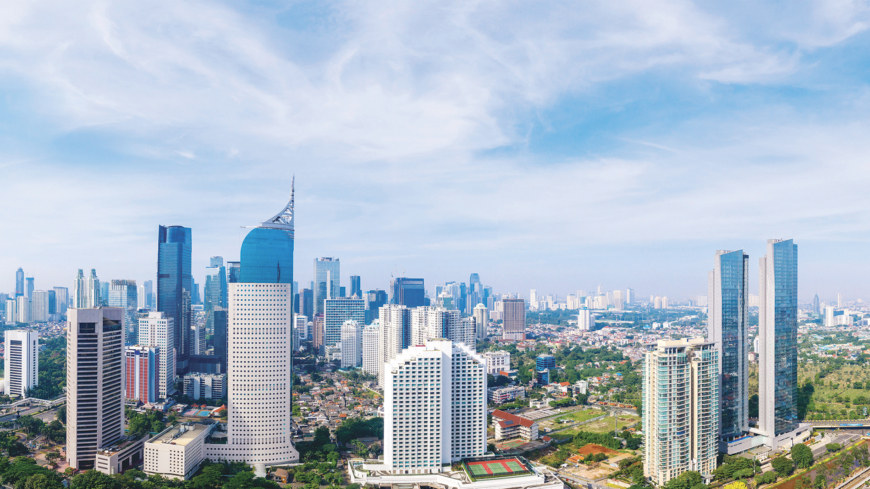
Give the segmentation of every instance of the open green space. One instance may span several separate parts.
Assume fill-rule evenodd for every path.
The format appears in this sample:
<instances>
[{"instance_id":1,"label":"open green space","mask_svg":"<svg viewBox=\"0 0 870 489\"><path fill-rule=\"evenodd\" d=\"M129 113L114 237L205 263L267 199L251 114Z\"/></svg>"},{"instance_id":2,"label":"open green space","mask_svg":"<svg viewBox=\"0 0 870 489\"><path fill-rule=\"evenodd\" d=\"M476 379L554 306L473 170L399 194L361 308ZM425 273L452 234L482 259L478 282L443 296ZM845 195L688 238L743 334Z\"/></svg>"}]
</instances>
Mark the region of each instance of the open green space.
<instances>
[{"instance_id":1,"label":"open green space","mask_svg":"<svg viewBox=\"0 0 870 489\"><path fill-rule=\"evenodd\" d=\"M605 433L614 431L614 418L609 416L606 418L595 421L581 426L583 432L584 431L595 433ZM620 430L629 427L637 423L641 419L637 416L631 415L618 415L618 425L615 429Z\"/></svg>"},{"instance_id":2,"label":"open green space","mask_svg":"<svg viewBox=\"0 0 870 489\"><path fill-rule=\"evenodd\" d=\"M583 422L605 414L605 412L600 410L594 409L587 409L583 410L579 410L559 417L555 421L560 421L569 419L578 422Z\"/></svg>"}]
</instances>

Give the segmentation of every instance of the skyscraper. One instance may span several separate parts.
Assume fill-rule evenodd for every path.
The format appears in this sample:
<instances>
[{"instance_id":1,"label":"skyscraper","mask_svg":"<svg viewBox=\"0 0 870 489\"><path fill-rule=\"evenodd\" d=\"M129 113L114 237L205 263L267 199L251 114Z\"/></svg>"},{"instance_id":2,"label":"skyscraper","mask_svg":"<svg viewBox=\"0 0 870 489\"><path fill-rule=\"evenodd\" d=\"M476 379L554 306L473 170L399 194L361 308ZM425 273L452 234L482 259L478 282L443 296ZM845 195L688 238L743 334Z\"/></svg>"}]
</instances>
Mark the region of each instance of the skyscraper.
<instances>
[{"instance_id":1,"label":"skyscraper","mask_svg":"<svg viewBox=\"0 0 870 489\"><path fill-rule=\"evenodd\" d=\"M708 329L707 340L713 343L718 352L718 364L720 396L719 417L719 434L724 442L740 437L749 430L748 419L748 349L749 345L748 332L748 255L741 250L735 251L716 251L714 258L714 269L708 273Z\"/></svg>"},{"instance_id":2,"label":"skyscraper","mask_svg":"<svg viewBox=\"0 0 870 489\"><path fill-rule=\"evenodd\" d=\"M817 293L814 295L813 304L813 315L817 317L820 316L821 311L820 308L820 301Z\"/></svg>"},{"instance_id":3,"label":"skyscraper","mask_svg":"<svg viewBox=\"0 0 870 489\"><path fill-rule=\"evenodd\" d=\"M138 338L138 345L156 347L160 356L157 385L158 396L165 399L174 389L174 382L177 371L177 352L174 347L177 343L173 337L177 329L174 325L174 320L162 312L149 312L147 316L139 319Z\"/></svg>"},{"instance_id":4,"label":"skyscraper","mask_svg":"<svg viewBox=\"0 0 870 489\"><path fill-rule=\"evenodd\" d=\"M119 441L124 434L124 317L125 311L119 308L90 308L86 309L70 309L67 336L67 411L66 450L69 466L81 470L94 469L97 451L112 446Z\"/></svg>"},{"instance_id":5,"label":"skyscraper","mask_svg":"<svg viewBox=\"0 0 870 489\"><path fill-rule=\"evenodd\" d=\"M425 306L425 298L424 279L420 278L413 278L397 277L392 280L391 285L392 293L391 304L404 305L410 308Z\"/></svg>"},{"instance_id":6,"label":"skyscraper","mask_svg":"<svg viewBox=\"0 0 870 489\"><path fill-rule=\"evenodd\" d=\"M8 325L14 325L18 322L17 299L7 299L5 304L6 306L5 310L6 312L5 323Z\"/></svg>"},{"instance_id":7,"label":"skyscraper","mask_svg":"<svg viewBox=\"0 0 870 489\"><path fill-rule=\"evenodd\" d=\"M16 302L17 318L17 322L25 324L29 324L31 321L31 307L29 300L27 296L22 295L22 296L17 297Z\"/></svg>"},{"instance_id":8,"label":"skyscraper","mask_svg":"<svg viewBox=\"0 0 870 489\"><path fill-rule=\"evenodd\" d=\"M313 318L314 312L313 303L314 305L313 294L313 289L303 288L300 293L300 314L305 316L309 318Z\"/></svg>"},{"instance_id":9,"label":"skyscraper","mask_svg":"<svg viewBox=\"0 0 870 489\"><path fill-rule=\"evenodd\" d=\"M380 307L388 303L387 293L384 291L379 289L375 289L366 292L366 324L371 324L374 320L379 319L379 315Z\"/></svg>"},{"instance_id":10,"label":"skyscraper","mask_svg":"<svg viewBox=\"0 0 870 489\"><path fill-rule=\"evenodd\" d=\"M138 341L138 288L135 280L111 280L108 301L110 307L119 307L125 310L125 345L135 345Z\"/></svg>"},{"instance_id":11,"label":"skyscraper","mask_svg":"<svg viewBox=\"0 0 870 489\"><path fill-rule=\"evenodd\" d=\"M153 281L151 280L144 281L145 295L145 308L150 309L155 309L155 302L153 292Z\"/></svg>"},{"instance_id":12,"label":"skyscraper","mask_svg":"<svg viewBox=\"0 0 870 489\"><path fill-rule=\"evenodd\" d=\"M24 273L22 268L19 268L16 272L15 293L15 297L23 296L25 291L24 284Z\"/></svg>"},{"instance_id":13,"label":"skyscraper","mask_svg":"<svg viewBox=\"0 0 870 489\"><path fill-rule=\"evenodd\" d=\"M349 319L342 324L341 329L341 368L353 368L361 366L362 360L362 334L361 323L351 319Z\"/></svg>"},{"instance_id":14,"label":"skyscraper","mask_svg":"<svg viewBox=\"0 0 870 489\"><path fill-rule=\"evenodd\" d=\"M378 366L379 372L378 376L379 384L383 389L385 385L386 377L384 369L386 364L396 357L403 350L411 346L412 334L410 311L405 305L388 304L381 307L379 312L380 318L378 357Z\"/></svg>"},{"instance_id":15,"label":"skyscraper","mask_svg":"<svg viewBox=\"0 0 870 489\"><path fill-rule=\"evenodd\" d=\"M31 322L36 323L49 321L50 313L50 297L49 292L40 290L41 291L32 291L30 299L31 317Z\"/></svg>"},{"instance_id":16,"label":"skyscraper","mask_svg":"<svg viewBox=\"0 0 870 489\"><path fill-rule=\"evenodd\" d=\"M294 203L292 189L290 202L277 214L249 231L242 244L239 281L228 283L228 375L227 392L229 403L226 444L205 445L208 459L244 462L255 466L256 472L265 475L265 466L298 461L299 455L292 443L292 389L293 303Z\"/></svg>"},{"instance_id":17,"label":"skyscraper","mask_svg":"<svg viewBox=\"0 0 870 489\"><path fill-rule=\"evenodd\" d=\"M26 397L27 391L38 385L38 332L31 330L9 330L4 333L5 337L5 354L3 363L5 380L5 394L14 397Z\"/></svg>"},{"instance_id":18,"label":"skyscraper","mask_svg":"<svg viewBox=\"0 0 870 489\"><path fill-rule=\"evenodd\" d=\"M54 287L53 289L55 293L55 301L56 313L60 315L65 315L69 306L69 289L66 287Z\"/></svg>"},{"instance_id":19,"label":"skyscraper","mask_svg":"<svg viewBox=\"0 0 870 489\"><path fill-rule=\"evenodd\" d=\"M775 448L789 441L798 430L797 399L798 382L797 371L797 331L798 247L791 240L773 239L767 241L767 254L759 259L760 280L759 299L759 335L761 352L759 362L759 428L768 437L768 446Z\"/></svg>"},{"instance_id":20,"label":"skyscraper","mask_svg":"<svg viewBox=\"0 0 870 489\"><path fill-rule=\"evenodd\" d=\"M227 309L227 278L226 269L223 265L223 258L219 256L214 256L210 258L210 265L207 270L206 275L204 294L204 310L206 318L205 325L207 331L214 332L214 321L213 312L216 307Z\"/></svg>"},{"instance_id":21,"label":"skyscraper","mask_svg":"<svg viewBox=\"0 0 870 489\"><path fill-rule=\"evenodd\" d=\"M342 325L348 320L355 320L358 324L363 325L365 320L365 302L361 299L343 298L325 299L324 326L324 346L334 346L341 341L342 333Z\"/></svg>"},{"instance_id":22,"label":"skyscraper","mask_svg":"<svg viewBox=\"0 0 870 489\"><path fill-rule=\"evenodd\" d=\"M77 275L74 286L73 308L91 308L101 306L100 295L100 282L93 268L89 277L85 278L82 269L79 269Z\"/></svg>"},{"instance_id":23,"label":"skyscraper","mask_svg":"<svg viewBox=\"0 0 870 489\"><path fill-rule=\"evenodd\" d=\"M579 308L578 313L578 329L581 331L589 331L594 324L591 312L588 307L583 306Z\"/></svg>"},{"instance_id":24,"label":"skyscraper","mask_svg":"<svg viewBox=\"0 0 870 489\"><path fill-rule=\"evenodd\" d=\"M125 347L125 368L126 372L125 387L125 399L130 400L136 400L145 403L157 403L159 391L160 356L158 347L136 345Z\"/></svg>"},{"instance_id":25,"label":"skyscraper","mask_svg":"<svg viewBox=\"0 0 870 489\"><path fill-rule=\"evenodd\" d=\"M503 339L508 340L520 341L525 339L525 331L526 327L525 314L525 303L523 299L502 299L504 316L503 321Z\"/></svg>"},{"instance_id":26,"label":"skyscraper","mask_svg":"<svg viewBox=\"0 0 870 489\"><path fill-rule=\"evenodd\" d=\"M626 291L626 293L625 300L626 304L630 305L634 303L635 297L634 290L630 288L629 287Z\"/></svg>"},{"instance_id":27,"label":"skyscraper","mask_svg":"<svg viewBox=\"0 0 870 489\"><path fill-rule=\"evenodd\" d=\"M708 479L716 468L718 428L718 352L713 344L701 338L684 340L659 341L654 349L647 352L643 363L642 410L644 433L644 475L660 487L686 471L696 471Z\"/></svg>"},{"instance_id":28,"label":"skyscraper","mask_svg":"<svg viewBox=\"0 0 870 489\"><path fill-rule=\"evenodd\" d=\"M324 313L324 300L339 297L340 279L340 263L339 259L330 257L316 258L314 264L314 314Z\"/></svg>"},{"instance_id":29,"label":"skyscraper","mask_svg":"<svg viewBox=\"0 0 870 489\"><path fill-rule=\"evenodd\" d=\"M25 280L25 293L26 297L32 301L33 293L35 289L34 284L34 277L27 277ZM839 293L838 295L838 302L839 300Z\"/></svg>"},{"instance_id":30,"label":"skyscraper","mask_svg":"<svg viewBox=\"0 0 870 489\"><path fill-rule=\"evenodd\" d=\"M157 311L163 312L166 318L171 318L175 329L173 347L176 352L176 371L181 374L187 372L187 362L190 352L190 336L191 315L189 306L193 287L191 265L192 243L192 229L181 226L160 226L158 231Z\"/></svg>"},{"instance_id":31,"label":"skyscraper","mask_svg":"<svg viewBox=\"0 0 870 489\"><path fill-rule=\"evenodd\" d=\"M401 352L385 366L384 437L384 470L393 474L428 474L441 472L459 460L482 455L487 451L486 435L487 407L487 378L485 359L464 345L445 340L433 340L422 346L413 346Z\"/></svg>"},{"instance_id":32,"label":"skyscraper","mask_svg":"<svg viewBox=\"0 0 870 489\"><path fill-rule=\"evenodd\" d=\"M363 297L362 293L361 286L360 276L356 275L352 275L350 278L351 285L350 296L355 298L362 299Z\"/></svg>"},{"instance_id":33,"label":"skyscraper","mask_svg":"<svg viewBox=\"0 0 870 489\"><path fill-rule=\"evenodd\" d=\"M362 365L365 372L372 375L377 376L379 372L378 360L380 319L376 321L364 328L362 334Z\"/></svg>"},{"instance_id":34,"label":"skyscraper","mask_svg":"<svg viewBox=\"0 0 870 489\"><path fill-rule=\"evenodd\" d=\"M228 349L228 320L227 309L220 307L214 307L212 312L213 322L213 341L214 347L213 354L219 357L220 369L220 373L227 373Z\"/></svg>"},{"instance_id":35,"label":"skyscraper","mask_svg":"<svg viewBox=\"0 0 870 489\"><path fill-rule=\"evenodd\" d=\"M488 309L482 304L477 304L473 310L473 317L475 318L477 331L476 336L478 340L483 340L487 338L488 322Z\"/></svg>"}]
</instances>

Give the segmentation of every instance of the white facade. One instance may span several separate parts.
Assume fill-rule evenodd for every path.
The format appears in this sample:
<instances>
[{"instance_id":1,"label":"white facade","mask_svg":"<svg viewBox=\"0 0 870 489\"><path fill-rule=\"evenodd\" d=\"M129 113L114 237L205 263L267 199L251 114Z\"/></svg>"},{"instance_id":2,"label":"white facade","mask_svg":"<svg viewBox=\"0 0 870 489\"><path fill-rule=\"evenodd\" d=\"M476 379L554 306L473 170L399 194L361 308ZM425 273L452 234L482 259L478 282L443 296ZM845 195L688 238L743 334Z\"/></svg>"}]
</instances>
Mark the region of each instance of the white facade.
<instances>
[{"instance_id":1,"label":"white facade","mask_svg":"<svg viewBox=\"0 0 870 489\"><path fill-rule=\"evenodd\" d=\"M490 351L484 352L484 356L486 359L487 373L491 375L499 375L500 372L510 370L510 353L507 351L500 350L498 351Z\"/></svg>"},{"instance_id":2,"label":"white facade","mask_svg":"<svg viewBox=\"0 0 870 489\"><path fill-rule=\"evenodd\" d=\"M124 365L124 310L119 308L68 309L67 350L67 399L66 452L69 466L83 471L95 468L97 451L114 446L123 436L125 420L124 405L125 370Z\"/></svg>"},{"instance_id":3,"label":"white facade","mask_svg":"<svg viewBox=\"0 0 870 489\"><path fill-rule=\"evenodd\" d=\"M14 299L6 299L6 316L5 321L7 325L15 325L18 319L17 314L17 301Z\"/></svg>"},{"instance_id":4,"label":"white facade","mask_svg":"<svg viewBox=\"0 0 870 489\"><path fill-rule=\"evenodd\" d=\"M31 302L31 322L35 323L46 322L50 321L49 308L49 291L38 290L33 292L33 296Z\"/></svg>"},{"instance_id":5,"label":"white facade","mask_svg":"<svg viewBox=\"0 0 870 489\"><path fill-rule=\"evenodd\" d=\"M176 376L176 352L174 348L175 341L174 336L174 318L168 318L161 312L149 312L147 317L139 319L139 332L138 345L157 347L160 355L159 364L160 371L158 378L158 396L165 399L173 388Z\"/></svg>"},{"instance_id":6,"label":"white facade","mask_svg":"<svg viewBox=\"0 0 870 489\"><path fill-rule=\"evenodd\" d=\"M17 322L27 324L31 323L31 315L30 302L27 296L20 296L16 298L17 302L16 307L17 311Z\"/></svg>"},{"instance_id":7,"label":"white facade","mask_svg":"<svg viewBox=\"0 0 870 489\"><path fill-rule=\"evenodd\" d=\"M412 344L410 309L403 305L388 304L381 307L379 311L380 326L379 330L378 367L378 380L381 388L385 387L385 364L389 362L399 354L406 347Z\"/></svg>"},{"instance_id":8,"label":"white facade","mask_svg":"<svg viewBox=\"0 0 870 489\"><path fill-rule=\"evenodd\" d=\"M375 319L372 324L364 328L362 334L362 366L364 371L372 375L378 376L378 349L379 343L378 343L380 324L380 319Z\"/></svg>"},{"instance_id":9,"label":"white facade","mask_svg":"<svg viewBox=\"0 0 870 489\"><path fill-rule=\"evenodd\" d=\"M203 398L208 399L221 399L225 396L226 378L226 374L187 373L184 377L184 395L196 400Z\"/></svg>"},{"instance_id":10,"label":"white facade","mask_svg":"<svg viewBox=\"0 0 870 489\"><path fill-rule=\"evenodd\" d=\"M292 415L292 305L292 283L228 283L228 396L229 400L227 444L207 444L207 456L212 460L240 461L257 466L275 465L298 461L299 455L291 441Z\"/></svg>"},{"instance_id":11,"label":"white facade","mask_svg":"<svg viewBox=\"0 0 870 489\"><path fill-rule=\"evenodd\" d=\"M825 306L825 315L824 324L826 327L835 326L836 324L834 313L836 309L832 306Z\"/></svg>"},{"instance_id":12,"label":"white facade","mask_svg":"<svg viewBox=\"0 0 870 489\"><path fill-rule=\"evenodd\" d=\"M148 475L158 475L173 479L188 479L194 475L206 457L206 447L205 442L208 436L215 428L217 424L209 425L192 423L177 425L166 430L146 442L144 446L144 472Z\"/></svg>"},{"instance_id":13,"label":"white facade","mask_svg":"<svg viewBox=\"0 0 870 489\"><path fill-rule=\"evenodd\" d=\"M624 303L623 292L620 290L615 290L612 294L613 301L612 304L615 310L624 310Z\"/></svg>"},{"instance_id":14,"label":"white facade","mask_svg":"<svg viewBox=\"0 0 870 489\"><path fill-rule=\"evenodd\" d=\"M487 337L488 323L488 312L486 306L482 304L479 304L474 307L473 316L476 322L477 334L477 339L482 340Z\"/></svg>"},{"instance_id":15,"label":"white facade","mask_svg":"<svg viewBox=\"0 0 870 489\"><path fill-rule=\"evenodd\" d=\"M295 327L294 325L294 333L296 337L294 344L294 351L298 351L300 347L302 341L306 341L310 339L308 335L308 317L300 315L296 315L294 318Z\"/></svg>"},{"instance_id":16,"label":"white facade","mask_svg":"<svg viewBox=\"0 0 870 489\"><path fill-rule=\"evenodd\" d=\"M477 354L465 345L445 340L433 340L422 346L413 346L406 349L388 363L385 370L384 463L385 471L394 474L422 474L443 472L442 466L465 458L483 455L486 451L487 389L486 362L483 356Z\"/></svg>"},{"instance_id":17,"label":"white facade","mask_svg":"<svg viewBox=\"0 0 870 489\"><path fill-rule=\"evenodd\" d=\"M341 368L353 368L360 367L362 363L361 353L362 355L362 333L360 324L356 321L352 320L348 320L343 323L341 331Z\"/></svg>"},{"instance_id":18,"label":"white facade","mask_svg":"<svg viewBox=\"0 0 870 489\"><path fill-rule=\"evenodd\" d=\"M206 355L206 327L204 323L198 323L191 326L191 353L195 355Z\"/></svg>"},{"instance_id":19,"label":"white facade","mask_svg":"<svg viewBox=\"0 0 870 489\"><path fill-rule=\"evenodd\" d=\"M669 302L668 297L665 296L661 298L661 306L663 309L667 309L669 306Z\"/></svg>"},{"instance_id":20,"label":"white facade","mask_svg":"<svg viewBox=\"0 0 870 489\"><path fill-rule=\"evenodd\" d=\"M31 330L11 330L5 332L4 385L5 394L14 397L26 397L26 391L38 385L38 332Z\"/></svg>"},{"instance_id":21,"label":"white facade","mask_svg":"<svg viewBox=\"0 0 870 489\"><path fill-rule=\"evenodd\" d=\"M578 329L582 331L589 331L594 323L592 319L591 311L586 307L582 307L578 312Z\"/></svg>"}]
</instances>

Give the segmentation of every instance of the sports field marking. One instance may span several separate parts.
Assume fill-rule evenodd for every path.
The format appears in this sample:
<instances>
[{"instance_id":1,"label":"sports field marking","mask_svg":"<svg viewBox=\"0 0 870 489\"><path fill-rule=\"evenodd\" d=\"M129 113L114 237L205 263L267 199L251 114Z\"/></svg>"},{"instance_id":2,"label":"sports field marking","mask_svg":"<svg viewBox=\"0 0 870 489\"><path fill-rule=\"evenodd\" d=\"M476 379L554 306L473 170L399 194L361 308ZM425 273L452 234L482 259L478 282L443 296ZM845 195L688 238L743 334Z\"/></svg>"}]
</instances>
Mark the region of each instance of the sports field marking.
<instances>
[{"instance_id":1,"label":"sports field marking","mask_svg":"<svg viewBox=\"0 0 870 489\"><path fill-rule=\"evenodd\" d=\"M513 472L523 472L526 470L519 462L513 461L507 461L506 464L509 469Z\"/></svg>"}]
</instances>

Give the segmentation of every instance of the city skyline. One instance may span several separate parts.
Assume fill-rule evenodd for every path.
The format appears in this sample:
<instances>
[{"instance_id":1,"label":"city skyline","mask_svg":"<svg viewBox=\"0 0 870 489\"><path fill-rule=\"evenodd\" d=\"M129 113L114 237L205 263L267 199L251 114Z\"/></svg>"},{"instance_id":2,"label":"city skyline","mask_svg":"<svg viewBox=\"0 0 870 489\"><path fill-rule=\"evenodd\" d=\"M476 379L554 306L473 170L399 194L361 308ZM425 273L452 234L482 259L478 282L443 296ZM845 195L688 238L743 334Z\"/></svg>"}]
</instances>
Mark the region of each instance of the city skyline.
<instances>
[{"instance_id":1,"label":"city skyline","mask_svg":"<svg viewBox=\"0 0 870 489\"><path fill-rule=\"evenodd\" d=\"M59 12L34 4L0 6L9 37L0 42L0 82L17 100L0 108L5 137L0 162L6 183L0 204L10 209L0 241L0 286L11 292L10 277L19 266L50 284L70 287L76 269L98 269L105 280L153 278L153 228L161 223L193 228L196 280L201 284L209 255L235 260L245 230L276 202L286 200L294 172L300 177L300 205L310 210L296 251L298 271L319 255L342 258L345 276L361 275L363 289L388 287L390 273L444 283L476 272L498 290L520 292L546 284L556 291L602 285L681 298L703 292L710 249L745 249L753 262L770 237L793 238L803 243L801 300L842 292L845 298L870 297L863 278L870 270L863 253L870 235L866 163L865 81L858 69L867 58L867 13L856 6L819 5L782 14L762 5L720 6L663 2L655 11L605 3L580 10L558 2L543 8L458 3L447 9L432 5L326 6L172 5L144 9L136 2L97 8L86 1ZM419 25L433 26L432 43L416 37ZM81 199L82 188L101 188L93 198ZM71 216L88 216L87 227ZM54 40L69 47L58 54ZM849 200L828 197L832 189Z\"/></svg>"}]
</instances>

